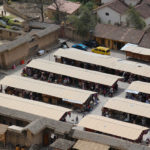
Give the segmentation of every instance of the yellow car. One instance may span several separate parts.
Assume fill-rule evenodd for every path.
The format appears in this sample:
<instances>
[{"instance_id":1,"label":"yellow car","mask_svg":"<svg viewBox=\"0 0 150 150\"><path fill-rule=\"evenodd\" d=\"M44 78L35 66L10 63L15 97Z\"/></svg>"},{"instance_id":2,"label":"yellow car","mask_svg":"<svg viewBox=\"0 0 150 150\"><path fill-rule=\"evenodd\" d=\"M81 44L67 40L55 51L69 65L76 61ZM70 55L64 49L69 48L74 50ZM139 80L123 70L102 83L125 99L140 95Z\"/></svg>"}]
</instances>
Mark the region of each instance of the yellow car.
<instances>
[{"instance_id":1,"label":"yellow car","mask_svg":"<svg viewBox=\"0 0 150 150\"><path fill-rule=\"evenodd\" d=\"M110 55L110 49L106 47L98 46L100 47L97 47L93 49L92 48L92 52L104 55Z\"/></svg>"}]
</instances>

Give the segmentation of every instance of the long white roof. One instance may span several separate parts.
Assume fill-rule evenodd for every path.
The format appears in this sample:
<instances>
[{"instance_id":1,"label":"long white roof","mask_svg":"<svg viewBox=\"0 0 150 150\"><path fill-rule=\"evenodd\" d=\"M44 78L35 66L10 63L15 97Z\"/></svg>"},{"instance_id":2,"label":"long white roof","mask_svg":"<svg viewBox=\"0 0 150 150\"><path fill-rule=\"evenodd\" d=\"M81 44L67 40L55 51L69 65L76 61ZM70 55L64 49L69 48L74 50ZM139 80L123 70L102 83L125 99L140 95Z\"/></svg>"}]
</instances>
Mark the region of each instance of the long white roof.
<instances>
[{"instance_id":1,"label":"long white roof","mask_svg":"<svg viewBox=\"0 0 150 150\"><path fill-rule=\"evenodd\" d=\"M45 71L53 73L62 75L67 76L78 79L83 80L90 82L97 83L104 85L111 86L119 79L121 78L121 77L114 75L112 75L95 71L93 71L76 67L63 64L49 61L41 59L34 59L36 60L32 60L27 66L28 67L34 68Z\"/></svg>"},{"instance_id":2,"label":"long white roof","mask_svg":"<svg viewBox=\"0 0 150 150\"><path fill-rule=\"evenodd\" d=\"M43 117L56 120L60 120L63 115L67 112L72 111L69 109L53 105L48 104L50 105L44 103L31 100L23 99L24 98L14 96L1 93L0 94L0 106L3 107L10 109L11 109L27 113L35 115L42 117Z\"/></svg>"},{"instance_id":3,"label":"long white roof","mask_svg":"<svg viewBox=\"0 0 150 150\"><path fill-rule=\"evenodd\" d=\"M109 99L103 107L106 108L115 110L127 113L136 115L144 117L150 118L150 104L142 103L134 100L117 97L115 97L110 99Z\"/></svg>"},{"instance_id":4,"label":"long white roof","mask_svg":"<svg viewBox=\"0 0 150 150\"><path fill-rule=\"evenodd\" d=\"M109 68L122 71L129 72L138 75L150 78L150 66L139 63L134 62L125 60L121 60L121 59L109 56L97 54L91 52L87 52L78 50L71 48L67 49L61 49L57 50L54 54L54 56L68 58L78 61L85 62L91 64L93 64L106 67Z\"/></svg>"},{"instance_id":5,"label":"long white roof","mask_svg":"<svg viewBox=\"0 0 150 150\"><path fill-rule=\"evenodd\" d=\"M74 103L81 104L85 103L91 95L97 93L95 92L90 91L74 88L65 86L56 84L48 83L42 81L36 80L29 78L19 76L11 75L3 78L0 82L1 85L4 85L20 89L24 89L25 90L39 93L55 97L69 100Z\"/></svg>"},{"instance_id":6,"label":"long white roof","mask_svg":"<svg viewBox=\"0 0 150 150\"><path fill-rule=\"evenodd\" d=\"M150 94L150 83L139 81L135 81L131 83L127 90L136 91L136 92L140 92L148 94Z\"/></svg>"},{"instance_id":7,"label":"long white roof","mask_svg":"<svg viewBox=\"0 0 150 150\"><path fill-rule=\"evenodd\" d=\"M120 121L116 120L101 116L93 115L87 115L79 122L78 126L84 127L90 129L104 133L120 137L132 140L134 140L138 139L142 132L142 131L147 130L148 130L148 128L133 124Z\"/></svg>"}]
</instances>

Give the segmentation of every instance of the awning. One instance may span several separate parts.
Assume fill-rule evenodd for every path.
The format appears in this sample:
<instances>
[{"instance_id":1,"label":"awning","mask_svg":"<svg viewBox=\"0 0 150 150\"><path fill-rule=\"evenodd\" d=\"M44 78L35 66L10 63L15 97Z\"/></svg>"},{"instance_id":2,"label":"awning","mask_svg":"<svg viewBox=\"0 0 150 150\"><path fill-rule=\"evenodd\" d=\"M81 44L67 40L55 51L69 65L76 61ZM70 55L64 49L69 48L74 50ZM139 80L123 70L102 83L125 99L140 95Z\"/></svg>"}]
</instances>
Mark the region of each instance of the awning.
<instances>
[{"instance_id":1,"label":"awning","mask_svg":"<svg viewBox=\"0 0 150 150\"><path fill-rule=\"evenodd\" d=\"M78 140L73 147L74 148L78 150L109 150L110 146L105 145L93 142L90 141Z\"/></svg>"},{"instance_id":2,"label":"awning","mask_svg":"<svg viewBox=\"0 0 150 150\"><path fill-rule=\"evenodd\" d=\"M126 92L129 93L138 94L140 92L136 91L135 91L127 89Z\"/></svg>"},{"instance_id":3,"label":"awning","mask_svg":"<svg viewBox=\"0 0 150 150\"><path fill-rule=\"evenodd\" d=\"M84 104L80 102L80 101L68 99L62 99L62 101L69 102L70 103L81 104L81 105Z\"/></svg>"}]
</instances>

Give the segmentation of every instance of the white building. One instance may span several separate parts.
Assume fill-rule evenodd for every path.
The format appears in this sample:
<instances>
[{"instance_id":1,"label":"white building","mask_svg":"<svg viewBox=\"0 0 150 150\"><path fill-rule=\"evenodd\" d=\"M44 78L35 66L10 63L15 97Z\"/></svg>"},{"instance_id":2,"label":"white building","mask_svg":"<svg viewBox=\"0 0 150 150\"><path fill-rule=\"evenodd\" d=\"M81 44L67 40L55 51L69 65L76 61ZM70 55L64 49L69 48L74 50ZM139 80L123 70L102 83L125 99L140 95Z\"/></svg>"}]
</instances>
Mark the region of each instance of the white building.
<instances>
[{"instance_id":1,"label":"white building","mask_svg":"<svg viewBox=\"0 0 150 150\"><path fill-rule=\"evenodd\" d=\"M109 24L126 24L126 20L127 14L128 8L129 10L128 6L121 2L122 1L117 0L113 0L113 1L103 5L98 8L97 8L96 12L98 17L100 18L102 23Z\"/></svg>"}]
</instances>

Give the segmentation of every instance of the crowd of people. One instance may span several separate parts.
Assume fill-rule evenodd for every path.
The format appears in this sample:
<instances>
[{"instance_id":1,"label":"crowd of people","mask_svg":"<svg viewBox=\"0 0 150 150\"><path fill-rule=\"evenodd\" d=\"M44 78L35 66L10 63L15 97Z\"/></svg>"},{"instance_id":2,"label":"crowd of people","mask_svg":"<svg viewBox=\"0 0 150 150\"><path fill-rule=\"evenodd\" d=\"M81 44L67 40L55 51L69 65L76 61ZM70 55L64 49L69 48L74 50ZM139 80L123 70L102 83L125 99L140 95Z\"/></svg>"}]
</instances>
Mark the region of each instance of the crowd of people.
<instances>
[{"instance_id":1,"label":"crowd of people","mask_svg":"<svg viewBox=\"0 0 150 150\"><path fill-rule=\"evenodd\" d=\"M27 67L23 69L22 74L24 76L26 76L36 79L49 82L52 83L62 84L65 85L77 87L85 90L89 90L99 92L97 93L101 94L105 96L109 96L112 97L114 93L118 90L118 86L117 82L111 87L110 87L103 85L92 83L86 82L88 81L84 81L77 79L61 75L58 75L53 73L49 73L45 71L43 71L36 69Z\"/></svg>"},{"instance_id":2,"label":"crowd of people","mask_svg":"<svg viewBox=\"0 0 150 150\"><path fill-rule=\"evenodd\" d=\"M131 93L127 92L126 94L126 98L139 101L142 102L150 104L150 95L148 94L142 93L140 92L136 94L135 93Z\"/></svg>"},{"instance_id":3,"label":"crowd of people","mask_svg":"<svg viewBox=\"0 0 150 150\"><path fill-rule=\"evenodd\" d=\"M134 81L138 81L137 80L146 82L150 82L150 79L145 77L140 76L127 72L117 70L109 68L102 66L100 66L96 65L83 62L79 62L79 60L77 63L77 61L66 58L61 58L61 63L69 65L76 66L87 69L98 71L111 74L120 76L124 77L123 81L126 82L132 83L130 82ZM58 61L57 59L56 57L56 61Z\"/></svg>"}]
</instances>

